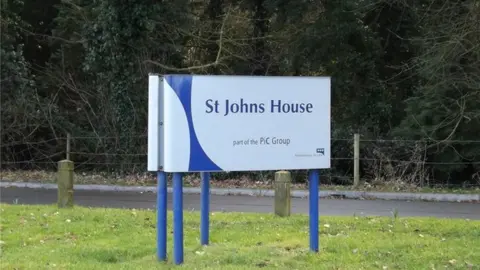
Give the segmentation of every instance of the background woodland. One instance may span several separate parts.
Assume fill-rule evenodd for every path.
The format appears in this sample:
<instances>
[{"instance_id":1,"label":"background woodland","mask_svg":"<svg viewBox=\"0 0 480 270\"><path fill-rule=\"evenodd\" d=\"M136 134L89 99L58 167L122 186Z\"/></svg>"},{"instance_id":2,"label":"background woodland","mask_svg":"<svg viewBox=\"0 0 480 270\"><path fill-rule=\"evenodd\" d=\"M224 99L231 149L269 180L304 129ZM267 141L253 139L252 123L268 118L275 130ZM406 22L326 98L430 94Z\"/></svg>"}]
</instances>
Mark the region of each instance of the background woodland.
<instances>
[{"instance_id":1,"label":"background woodland","mask_svg":"<svg viewBox=\"0 0 480 270\"><path fill-rule=\"evenodd\" d=\"M206 74L332 76L332 168L327 174L332 184L350 183L352 167L352 141L354 133L361 133L362 176L371 181L387 181L396 180L425 185L445 184L456 185L480 185L480 0L221 0L1 0L1 148L2 170L46 170L55 168L55 162L65 157L66 133L72 136L72 159L86 171L100 171L120 173L144 172L146 168L147 124L147 76L149 72ZM259 179L259 173L251 172L248 177ZM220 180L228 175L224 173L215 175ZM228 178L236 177L236 173L229 173Z\"/></svg>"}]
</instances>

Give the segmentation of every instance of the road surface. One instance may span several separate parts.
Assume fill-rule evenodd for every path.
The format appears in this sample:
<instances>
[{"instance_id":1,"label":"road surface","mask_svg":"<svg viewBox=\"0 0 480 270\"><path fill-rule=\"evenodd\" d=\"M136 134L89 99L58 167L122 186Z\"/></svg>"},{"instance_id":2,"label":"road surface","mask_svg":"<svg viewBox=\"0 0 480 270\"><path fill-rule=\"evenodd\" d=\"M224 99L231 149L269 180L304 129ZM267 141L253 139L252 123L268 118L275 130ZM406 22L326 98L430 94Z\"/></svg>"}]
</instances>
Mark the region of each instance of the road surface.
<instances>
[{"instance_id":1,"label":"road surface","mask_svg":"<svg viewBox=\"0 0 480 270\"><path fill-rule=\"evenodd\" d=\"M319 204L320 216L351 216L355 215L382 216L391 216L394 209L398 210L399 216L419 216L449 218L464 218L480 220L480 203L461 203L408 201L362 200L320 199ZM75 191L74 198L75 204L92 207L133 208L147 208L154 209L156 205L156 193L122 192L82 191ZM211 211L244 212L250 212L269 213L273 212L273 197L227 196L211 195L210 205ZM9 187L11 188L1 188L0 199L1 203L34 204L56 204L57 190L21 188ZM195 194L184 194L184 209L189 210L200 210L200 196ZM308 199L292 198L292 213L308 213ZM171 194L168 194L168 206L170 210L172 201Z\"/></svg>"}]
</instances>

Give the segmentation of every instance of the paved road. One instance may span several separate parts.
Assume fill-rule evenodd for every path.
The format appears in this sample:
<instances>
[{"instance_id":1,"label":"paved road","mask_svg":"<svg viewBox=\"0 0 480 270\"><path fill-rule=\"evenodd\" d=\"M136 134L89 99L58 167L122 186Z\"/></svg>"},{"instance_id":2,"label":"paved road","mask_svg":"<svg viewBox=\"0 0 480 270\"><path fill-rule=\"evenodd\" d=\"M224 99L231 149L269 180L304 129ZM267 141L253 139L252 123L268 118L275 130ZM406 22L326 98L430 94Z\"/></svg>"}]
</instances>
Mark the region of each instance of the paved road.
<instances>
[{"instance_id":1,"label":"paved road","mask_svg":"<svg viewBox=\"0 0 480 270\"><path fill-rule=\"evenodd\" d=\"M396 208L400 216L422 216L480 219L480 204L476 203L419 202L371 200L351 200L329 199L320 199L320 215L335 215L340 216L363 215L386 216L392 215L392 210ZM79 191L75 191L74 199L76 204L84 206L97 207L130 208L148 208L152 209L156 207L156 194L151 193L123 192ZM211 195L211 211L245 212L273 212L273 197L225 196ZM37 204L52 204L56 202L56 190L17 188L1 188L0 199L2 203ZM200 210L200 200L199 195L189 194L184 194L184 208L190 210ZM308 213L308 199L292 198L292 213ZM171 210L172 199L170 193L168 199L168 205Z\"/></svg>"}]
</instances>

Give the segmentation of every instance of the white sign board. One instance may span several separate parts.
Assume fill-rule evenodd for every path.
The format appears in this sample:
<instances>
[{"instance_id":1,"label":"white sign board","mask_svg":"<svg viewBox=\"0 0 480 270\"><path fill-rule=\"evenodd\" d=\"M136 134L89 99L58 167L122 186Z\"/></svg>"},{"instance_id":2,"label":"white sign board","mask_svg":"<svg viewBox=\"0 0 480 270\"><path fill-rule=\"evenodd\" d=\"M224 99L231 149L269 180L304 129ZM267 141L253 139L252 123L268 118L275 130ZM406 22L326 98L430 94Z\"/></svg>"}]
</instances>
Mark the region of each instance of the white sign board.
<instances>
[{"instance_id":1,"label":"white sign board","mask_svg":"<svg viewBox=\"0 0 480 270\"><path fill-rule=\"evenodd\" d=\"M329 77L228 76L206 75L167 75L163 76L150 74L149 78L148 171L185 172L245 171L315 169L330 168L330 108L331 98Z\"/></svg>"}]
</instances>

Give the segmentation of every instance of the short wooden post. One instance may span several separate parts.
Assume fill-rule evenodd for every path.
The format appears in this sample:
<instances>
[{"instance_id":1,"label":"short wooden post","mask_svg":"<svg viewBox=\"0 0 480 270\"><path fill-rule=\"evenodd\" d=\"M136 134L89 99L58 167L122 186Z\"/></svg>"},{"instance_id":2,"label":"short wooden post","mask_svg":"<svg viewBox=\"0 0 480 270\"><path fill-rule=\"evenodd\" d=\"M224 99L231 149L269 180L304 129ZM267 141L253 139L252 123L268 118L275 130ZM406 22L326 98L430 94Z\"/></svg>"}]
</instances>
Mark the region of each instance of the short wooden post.
<instances>
[{"instance_id":1,"label":"short wooden post","mask_svg":"<svg viewBox=\"0 0 480 270\"><path fill-rule=\"evenodd\" d=\"M73 207L73 177L74 165L73 161L67 160L62 160L58 162L58 171L57 176L58 194L57 201L58 207L62 208L67 207Z\"/></svg>"},{"instance_id":2,"label":"short wooden post","mask_svg":"<svg viewBox=\"0 0 480 270\"><path fill-rule=\"evenodd\" d=\"M354 134L354 183L354 187L358 187L360 183L360 138L360 134Z\"/></svg>"},{"instance_id":3,"label":"short wooden post","mask_svg":"<svg viewBox=\"0 0 480 270\"><path fill-rule=\"evenodd\" d=\"M275 173L275 196L274 207L275 215L282 217L290 216L291 212L291 197L290 193L291 187L291 173L287 171L279 171Z\"/></svg>"}]
</instances>

